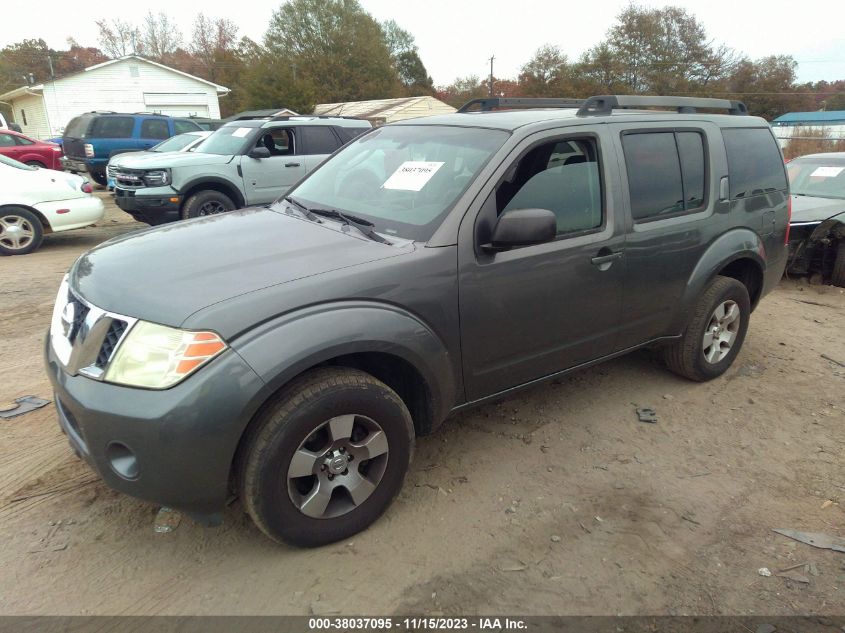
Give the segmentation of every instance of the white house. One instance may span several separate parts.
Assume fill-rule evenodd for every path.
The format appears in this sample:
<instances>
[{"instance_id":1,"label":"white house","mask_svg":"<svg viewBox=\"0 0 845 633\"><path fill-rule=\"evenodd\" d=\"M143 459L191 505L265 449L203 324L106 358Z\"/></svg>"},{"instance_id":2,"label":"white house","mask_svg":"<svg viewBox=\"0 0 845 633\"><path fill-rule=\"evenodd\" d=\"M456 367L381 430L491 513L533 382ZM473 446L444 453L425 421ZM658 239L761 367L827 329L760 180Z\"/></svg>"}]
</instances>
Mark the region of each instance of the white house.
<instances>
[{"instance_id":1,"label":"white house","mask_svg":"<svg viewBox=\"0 0 845 633\"><path fill-rule=\"evenodd\" d=\"M231 92L228 88L135 55L130 55L89 67L80 72L36 85L22 87L0 95L0 101L8 103L12 108L14 119L21 126L23 133L36 138L48 138L61 135L69 121L80 114L96 110L123 112L153 112L177 116L194 116L220 118L219 99Z\"/></svg>"},{"instance_id":2,"label":"white house","mask_svg":"<svg viewBox=\"0 0 845 633\"><path fill-rule=\"evenodd\" d=\"M314 115L351 116L369 120L376 126L396 121L440 114L447 114L457 111L453 107L430 96L413 97L341 103L317 104L314 111Z\"/></svg>"}]
</instances>

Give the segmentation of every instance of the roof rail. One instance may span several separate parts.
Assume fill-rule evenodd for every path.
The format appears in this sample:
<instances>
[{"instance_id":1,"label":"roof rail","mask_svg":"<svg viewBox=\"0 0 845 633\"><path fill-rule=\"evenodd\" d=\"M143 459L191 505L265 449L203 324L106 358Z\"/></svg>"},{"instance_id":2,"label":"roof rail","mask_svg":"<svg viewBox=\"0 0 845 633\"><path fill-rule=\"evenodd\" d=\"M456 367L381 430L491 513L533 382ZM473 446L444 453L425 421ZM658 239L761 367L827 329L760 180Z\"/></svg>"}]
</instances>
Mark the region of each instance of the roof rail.
<instances>
[{"instance_id":1,"label":"roof rail","mask_svg":"<svg viewBox=\"0 0 845 633\"><path fill-rule=\"evenodd\" d=\"M299 115L281 115L269 118L269 121L282 121L308 119L339 119L362 120L358 117L351 116L331 115L318 115L303 114Z\"/></svg>"},{"instance_id":2,"label":"roof rail","mask_svg":"<svg viewBox=\"0 0 845 633\"><path fill-rule=\"evenodd\" d=\"M725 110L732 115L748 115L747 106L741 101L713 98L662 96L620 95L603 95L601 96L593 96L585 100L577 112L578 117L597 116L611 114L614 109L640 108L653 107L676 109L677 113L688 114L695 114L699 108Z\"/></svg>"},{"instance_id":3,"label":"roof rail","mask_svg":"<svg viewBox=\"0 0 845 633\"><path fill-rule=\"evenodd\" d=\"M522 108L526 109L535 108L580 108L585 101L577 99L555 98L510 98L488 97L486 98L478 98L470 100L457 110L458 113L464 113L471 112L473 106L478 105L479 107L478 111L487 112L497 108Z\"/></svg>"}]
</instances>

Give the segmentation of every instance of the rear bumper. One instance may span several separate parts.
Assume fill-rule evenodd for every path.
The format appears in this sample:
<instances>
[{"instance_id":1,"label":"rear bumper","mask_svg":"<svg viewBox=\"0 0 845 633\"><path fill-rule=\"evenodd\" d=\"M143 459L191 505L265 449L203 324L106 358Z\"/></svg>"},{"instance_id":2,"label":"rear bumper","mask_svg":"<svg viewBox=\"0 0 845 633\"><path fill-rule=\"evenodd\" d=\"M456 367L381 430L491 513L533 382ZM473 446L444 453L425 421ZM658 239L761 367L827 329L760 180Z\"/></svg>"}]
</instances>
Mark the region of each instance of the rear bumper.
<instances>
[{"instance_id":1,"label":"rear bumper","mask_svg":"<svg viewBox=\"0 0 845 633\"><path fill-rule=\"evenodd\" d=\"M140 194L136 191L123 189L116 186L114 192L117 206L131 215L134 219L152 225L163 224L181 219L180 213L182 198L177 192L164 192L152 195L148 194Z\"/></svg>"},{"instance_id":2,"label":"rear bumper","mask_svg":"<svg viewBox=\"0 0 845 633\"><path fill-rule=\"evenodd\" d=\"M179 385L166 390L157 391L124 387L65 373L53 352L48 333L45 350L47 372L53 387L59 424L75 453L87 462L110 487L129 495L181 510L206 523L218 523L226 500L232 459L250 414L250 403L265 385L237 353L228 351Z\"/></svg>"},{"instance_id":3,"label":"rear bumper","mask_svg":"<svg viewBox=\"0 0 845 633\"><path fill-rule=\"evenodd\" d=\"M104 206L101 199L92 195L65 200L42 203L34 205L35 209L42 213L49 223L53 232L57 232L79 228L91 225L101 220L104 214Z\"/></svg>"},{"instance_id":4,"label":"rear bumper","mask_svg":"<svg viewBox=\"0 0 845 633\"><path fill-rule=\"evenodd\" d=\"M64 156L60 158L61 168L68 172L81 174L88 173L100 173L104 174L106 169L107 163L97 159L85 160Z\"/></svg>"}]
</instances>

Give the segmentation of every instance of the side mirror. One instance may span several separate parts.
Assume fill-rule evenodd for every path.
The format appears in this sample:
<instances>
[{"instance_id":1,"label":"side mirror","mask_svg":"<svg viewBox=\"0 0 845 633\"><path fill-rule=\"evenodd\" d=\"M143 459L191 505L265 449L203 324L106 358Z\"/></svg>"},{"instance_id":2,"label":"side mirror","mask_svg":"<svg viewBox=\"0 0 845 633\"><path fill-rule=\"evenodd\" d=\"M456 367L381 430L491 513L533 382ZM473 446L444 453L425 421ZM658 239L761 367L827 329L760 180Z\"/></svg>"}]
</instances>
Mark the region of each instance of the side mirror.
<instances>
[{"instance_id":1,"label":"side mirror","mask_svg":"<svg viewBox=\"0 0 845 633\"><path fill-rule=\"evenodd\" d=\"M555 214L548 209L529 208L525 209L514 209L507 211L500 216L494 228L490 244L481 245L483 249L493 251L500 251L515 247L525 246L547 242L554 240L557 232L557 223Z\"/></svg>"},{"instance_id":2,"label":"side mirror","mask_svg":"<svg viewBox=\"0 0 845 633\"><path fill-rule=\"evenodd\" d=\"M255 147L248 153L248 157L255 159L262 159L271 157L271 153L269 149L265 147Z\"/></svg>"}]
</instances>

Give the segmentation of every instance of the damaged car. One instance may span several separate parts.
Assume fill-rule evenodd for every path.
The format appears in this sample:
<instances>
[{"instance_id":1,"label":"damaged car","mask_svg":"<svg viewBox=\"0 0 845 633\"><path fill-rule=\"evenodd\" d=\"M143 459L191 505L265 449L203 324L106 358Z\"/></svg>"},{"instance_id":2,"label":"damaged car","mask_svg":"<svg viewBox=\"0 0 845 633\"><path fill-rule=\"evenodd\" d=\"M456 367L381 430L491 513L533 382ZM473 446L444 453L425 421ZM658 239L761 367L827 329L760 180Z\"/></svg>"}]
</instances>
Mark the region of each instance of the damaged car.
<instances>
[{"instance_id":1,"label":"damaged car","mask_svg":"<svg viewBox=\"0 0 845 633\"><path fill-rule=\"evenodd\" d=\"M826 153L803 156L790 161L787 166L792 197L792 211L789 236L789 273L819 275L837 287L845 287L845 153Z\"/></svg>"}]
</instances>

